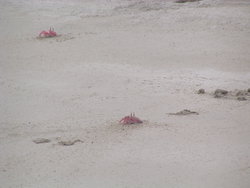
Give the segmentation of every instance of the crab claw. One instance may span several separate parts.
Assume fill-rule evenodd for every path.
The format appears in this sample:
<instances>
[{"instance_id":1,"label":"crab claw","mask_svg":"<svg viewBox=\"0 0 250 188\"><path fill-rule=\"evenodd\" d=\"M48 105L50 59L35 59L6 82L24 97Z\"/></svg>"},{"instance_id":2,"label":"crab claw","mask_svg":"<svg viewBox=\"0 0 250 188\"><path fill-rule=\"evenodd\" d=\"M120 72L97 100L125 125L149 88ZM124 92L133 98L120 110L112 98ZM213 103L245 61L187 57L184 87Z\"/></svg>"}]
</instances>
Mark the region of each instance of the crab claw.
<instances>
[{"instance_id":1,"label":"crab claw","mask_svg":"<svg viewBox=\"0 0 250 188\"><path fill-rule=\"evenodd\" d=\"M39 37L47 37L47 36L49 33L45 31L42 31L39 35Z\"/></svg>"}]
</instances>

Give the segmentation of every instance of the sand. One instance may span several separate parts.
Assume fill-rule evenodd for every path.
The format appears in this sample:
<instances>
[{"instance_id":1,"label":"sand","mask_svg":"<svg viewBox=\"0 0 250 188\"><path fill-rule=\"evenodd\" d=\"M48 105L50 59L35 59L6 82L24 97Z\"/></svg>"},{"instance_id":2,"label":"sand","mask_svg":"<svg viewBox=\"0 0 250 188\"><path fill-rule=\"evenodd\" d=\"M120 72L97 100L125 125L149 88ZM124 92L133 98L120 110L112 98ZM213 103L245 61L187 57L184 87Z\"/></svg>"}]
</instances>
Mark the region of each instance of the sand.
<instances>
[{"instance_id":1,"label":"sand","mask_svg":"<svg viewBox=\"0 0 250 188\"><path fill-rule=\"evenodd\" d=\"M250 99L240 101L233 98L215 98L212 94L217 88L230 91L250 89L250 2L246 0L205 0L197 2L183 3L161 0L152 1L142 0L73 0L69 1L31 0L22 1L14 0L0 0L0 152L0 187L7 188L57 188L101 187L112 188L138 187L209 188L248 188L250 184ZM120 125L118 120L134 112L145 123L137 125ZM47 30L51 27L62 36L40 40L36 38L42 30ZM199 113L195 115L176 116L168 114L178 112L185 109ZM34 140L48 139L50 141L36 144ZM201 87L205 90L205 94L196 94Z\"/></svg>"}]
</instances>

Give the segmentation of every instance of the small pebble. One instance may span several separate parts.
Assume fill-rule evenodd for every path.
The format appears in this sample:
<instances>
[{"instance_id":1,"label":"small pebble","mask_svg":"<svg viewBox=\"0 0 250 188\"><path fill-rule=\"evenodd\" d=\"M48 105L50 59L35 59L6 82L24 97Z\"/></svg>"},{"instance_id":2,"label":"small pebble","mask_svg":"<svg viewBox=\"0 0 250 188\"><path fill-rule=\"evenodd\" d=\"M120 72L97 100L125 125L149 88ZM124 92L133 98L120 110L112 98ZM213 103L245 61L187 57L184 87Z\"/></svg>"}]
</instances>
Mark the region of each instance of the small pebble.
<instances>
[{"instance_id":1,"label":"small pebble","mask_svg":"<svg viewBox=\"0 0 250 188\"><path fill-rule=\"evenodd\" d=\"M250 88L246 91L250 92Z\"/></svg>"},{"instance_id":2,"label":"small pebble","mask_svg":"<svg viewBox=\"0 0 250 188\"><path fill-rule=\"evenodd\" d=\"M167 113L170 115L191 115L192 114L199 115L199 113L194 111L191 111L187 109L185 109L176 113Z\"/></svg>"}]
</instances>

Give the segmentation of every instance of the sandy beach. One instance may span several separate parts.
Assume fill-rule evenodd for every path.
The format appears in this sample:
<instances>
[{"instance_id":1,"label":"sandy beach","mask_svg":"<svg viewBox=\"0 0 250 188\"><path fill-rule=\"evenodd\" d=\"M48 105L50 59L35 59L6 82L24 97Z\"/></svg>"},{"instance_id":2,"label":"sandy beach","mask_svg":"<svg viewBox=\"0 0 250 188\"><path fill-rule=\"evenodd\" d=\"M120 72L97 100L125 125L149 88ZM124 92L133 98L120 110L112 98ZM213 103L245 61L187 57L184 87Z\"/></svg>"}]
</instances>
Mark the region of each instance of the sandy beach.
<instances>
[{"instance_id":1,"label":"sandy beach","mask_svg":"<svg viewBox=\"0 0 250 188\"><path fill-rule=\"evenodd\" d=\"M195 2L177 3L173 0L24 0L0 0L0 183L1 188L161 188L250 188L250 31L250 0L203 0ZM144 122L141 124L123 125L118 121L133 113ZM40 32L53 27L59 36L51 38L37 38ZM227 90L226 94L214 94L217 89ZM187 115L181 112L194 112Z\"/></svg>"}]
</instances>

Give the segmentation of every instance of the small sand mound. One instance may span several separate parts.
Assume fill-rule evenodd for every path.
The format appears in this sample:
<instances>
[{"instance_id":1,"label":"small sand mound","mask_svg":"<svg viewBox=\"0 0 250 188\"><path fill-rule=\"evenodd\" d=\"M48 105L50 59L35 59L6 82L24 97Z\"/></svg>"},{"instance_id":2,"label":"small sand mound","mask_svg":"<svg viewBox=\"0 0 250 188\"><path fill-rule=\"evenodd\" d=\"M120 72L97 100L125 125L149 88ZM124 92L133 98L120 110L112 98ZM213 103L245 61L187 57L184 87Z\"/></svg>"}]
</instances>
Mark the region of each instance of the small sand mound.
<instances>
[{"instance_id":1,"label":"small sand mound","mask_svg":"<svg viewBox=\"0 0 250 188\"><path fill-rule=\"evenodd\" d=\"M224 96L228 94L228 91L226 90L220 89L216 89L214 93L214 97L217 98L223 97Z\"/></svg>"},{"instance_id":2,"label":"small sand mound","mask_svg":"<svg viewBox=\"0 0 250 188\"><path fill-rule=\"evenodd\" d=\"M205 89L202 89L202 88L198 90L197 93L200 94L205 94Z\"/></svg>"},{"instance_id":3,"label":"small sand mound","mask_svg":"<svg viewBox=\"0 0 250 188\"><path fill-rule=\"evenodd\" d=\"M176 113L167 113L170 115L190 115L194 114L195 115L199 115L199 113L194 111L190 111L190 110L185 109Z\"/></svg>"},{"instance_id":4,"label":"small sand mound","mask_svg":"<svg viewBox=\"0 0 250 188\"><path fill-rule=\"evenodd\" d=\"M182 3L193 2L201 1L199 0L178 0L174 2L178 3Z\"/></svg>"},{"instance_id":5,"label":"small sand mound","mask_svg":"<svg viewBox=\"0 0 250 188\"><path fill-rule=\"evenodd\" d=\"M65 146L69 146L73 145L78 142L84 143L83 142L83 141L79 139L71 141L70 140L68 141L61 141L57 143L60 145Z\"/></svg>"},{"instance_id":6,"label":"small sand mound","mask_svg":"<svg viewBox=\"0 0 250 188\"><path fill-rule=\"evenodd\" d=\"M230 91L222 89L216 89L215 91L209 94L210 95L211 95L215 98L233 99L236 100L241 101L245 101L250 99L250 89L244 90L234 90ZM205 94L205 90L203 89L199 89L197 92L197 94Z\"/></svg>"},{"instance_id":7,"label":"small sand mound","mask_svg":"<svg viewBox=\"0 0 250 188\"><path fill-rule=\"evenodd\" d=\"M38 138L32 141L37 144L48 143L50 142L50 140L45 138Z\"/></svg>"}]
</instances>

